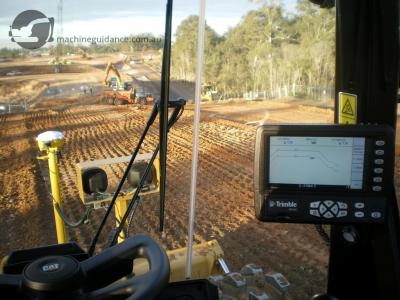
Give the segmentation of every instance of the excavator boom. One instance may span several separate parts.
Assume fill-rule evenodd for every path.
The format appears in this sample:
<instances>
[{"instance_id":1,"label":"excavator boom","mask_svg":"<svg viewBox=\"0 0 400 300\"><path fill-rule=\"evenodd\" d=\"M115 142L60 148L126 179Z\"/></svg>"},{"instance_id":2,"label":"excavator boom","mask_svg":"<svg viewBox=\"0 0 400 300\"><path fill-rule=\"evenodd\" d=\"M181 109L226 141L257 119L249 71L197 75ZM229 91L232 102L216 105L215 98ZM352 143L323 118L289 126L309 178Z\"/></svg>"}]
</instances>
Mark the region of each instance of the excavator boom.
<instances>
[{"instance_id":1,"label":"excavator boom","mask_svg":"<svg viewBox=\"0 0 400 300\"><path fill-rule=\"evenodd\" d=\"M109 85L108 78L109 74L111 71L115 74L117 82L116 83L116 88L119 89L121 85L121 76L120 74L114 65L110 62L108 62L105 72L104 85L107 86Z\"/></svg>"}]
</instances>

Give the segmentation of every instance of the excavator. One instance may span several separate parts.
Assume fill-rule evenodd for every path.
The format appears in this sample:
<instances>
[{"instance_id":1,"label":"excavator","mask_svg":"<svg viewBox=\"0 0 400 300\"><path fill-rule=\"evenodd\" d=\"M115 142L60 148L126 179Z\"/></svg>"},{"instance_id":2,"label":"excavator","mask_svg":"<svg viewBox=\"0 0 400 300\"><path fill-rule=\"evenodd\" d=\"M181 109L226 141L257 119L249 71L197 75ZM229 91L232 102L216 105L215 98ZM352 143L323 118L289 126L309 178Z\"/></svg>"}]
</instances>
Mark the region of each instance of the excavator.
<instances>
[{"instance_id":1,"label":"excavator","mask_svg":"<svg viewBox=\"0 0 400 300\"><path fill-rule=\"evenodd\" d=\"M315 300L330 300L371 299L390 300L400 299L400 229L399 212L394 183L395 148L400 57L400 43L399 26L400 4L398 0L310 0L325 9L336 9L336 46L335 123L326 125L312 124L260 124L254 137L254 201L255 217L262 222L277 222L299 224L330 225L330 247L327 288L310 299ZM200 279L185 278L174 281L169 277L174 268L172 259L148 234L139 234L119 243L114 243L95 256L92 250L85 251L75 244L68 244L15 251L8 256L0 276L0 291L5 299L132 299L285 299L284 290L289 284L282 275L275 274L267 276L254 266L247 266L245 273L230 272L219 262L221 273ZM172 0L167 2L166 34L163 61L163 76L160 101L155 103L148 122L150 126L156 115L160 115L160 142L156 149L159 156L159 190L161 199L164 190L167 132L177 119L186 101L180 99L172 101L168 99L168 81L172 8ZM101 192L102 178L99 171L85 173L86 191L93 189ZM60 146L61 136L55 134L38 139L43 149ZM138 257L147 261L147 272L132 272L133 263ZM151 163L141 173L136 192L147 179L152 165ZM248 287L271 285L276 293L264 293ZM118 227L123 227L123 218Z\"/></svg>"},{"instance_id":2,"label":"excavator","mask_svg":"<svg viewBox=\"0 0 400 300\"><path fill-rule=\"evenodd\" d=\"M136 96L135 95L135 91L131 83L127 82L121 82L121 76L119 72L112 62L108 62L105 71L105 76L103 84L107 88L103 92L103 100L108 102L110 104L121 105L126 104L130 104L135 103ZM112 77L110 80L108 79L110 72L114 73L116 77Z\"/></svg>"}]
</instances>

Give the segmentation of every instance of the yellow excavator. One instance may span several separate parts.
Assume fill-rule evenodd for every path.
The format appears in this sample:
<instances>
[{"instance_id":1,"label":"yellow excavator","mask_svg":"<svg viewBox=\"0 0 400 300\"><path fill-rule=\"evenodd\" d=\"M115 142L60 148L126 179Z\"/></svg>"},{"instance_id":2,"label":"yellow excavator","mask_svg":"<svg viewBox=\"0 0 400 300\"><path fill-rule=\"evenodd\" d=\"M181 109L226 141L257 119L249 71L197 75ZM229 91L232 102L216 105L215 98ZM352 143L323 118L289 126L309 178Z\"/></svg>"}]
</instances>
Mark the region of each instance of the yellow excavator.
<instances>
[{"instance_id":1,"label":"yellow excavator","mask_svg":"<svg viewBox=\"0 0 400 300\"><path fill-rule=\"evenodd\" d=\"M121 76L119 72L112 62L108 62L105 71L105 77L103 81L105 88L103 92L103 100L110 104L118 105L129 104L135 103L136 96L135 95L135 91L131 83L127 82L121 82ZM116 75L110 79L109 78L110 72L114 73Z\"/></svg>"},{"instance_id":2,"label":"yellow excavator","mask_svg":"<svg viewBox=\"0 0 400 300\"><path fill-rule=\"evenodd\" d=\"M105 86L114 87L118 90L121 85L121 76L119 72L112 62L108 62L105 71L105 75L104 82L103 82ZM108 79L110 72L114 73L115 75L116 76L112 78L114 79Z\"/></svg>"}]
</instances>

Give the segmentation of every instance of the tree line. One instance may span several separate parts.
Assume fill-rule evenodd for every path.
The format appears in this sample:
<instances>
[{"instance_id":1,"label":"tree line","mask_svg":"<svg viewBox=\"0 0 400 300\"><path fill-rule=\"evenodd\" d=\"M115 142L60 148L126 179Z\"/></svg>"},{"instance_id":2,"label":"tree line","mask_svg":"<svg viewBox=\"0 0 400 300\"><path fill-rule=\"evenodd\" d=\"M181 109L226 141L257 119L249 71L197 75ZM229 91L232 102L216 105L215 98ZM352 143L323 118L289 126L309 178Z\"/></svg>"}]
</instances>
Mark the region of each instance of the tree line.
<instances>
[{"instance_id":1,"label":"tree line","mask_svg":"<svg viewBox=\"0 0 400 300\"><path fill-rule=\"evenodd\" d=\"M299 0L297 4L297 11L295 15L289 15L277 1L265 0L259 9L250 11L244 16L239 24L229 30L222 36L218 35L211 27L206 24L203 81L215 85L219 92L226 97L241 97L246 92L262 91L264 97L271 98L293 96L297 97L308 96L316 91L326 90L334 86L335 36L335 10L322 9L307 0ZM175 79L194 82L197 50L197 34L198 16L192 15L183 21L176 30L171 59L172 63L171 76Z\"/></svg>"}]
</instances>

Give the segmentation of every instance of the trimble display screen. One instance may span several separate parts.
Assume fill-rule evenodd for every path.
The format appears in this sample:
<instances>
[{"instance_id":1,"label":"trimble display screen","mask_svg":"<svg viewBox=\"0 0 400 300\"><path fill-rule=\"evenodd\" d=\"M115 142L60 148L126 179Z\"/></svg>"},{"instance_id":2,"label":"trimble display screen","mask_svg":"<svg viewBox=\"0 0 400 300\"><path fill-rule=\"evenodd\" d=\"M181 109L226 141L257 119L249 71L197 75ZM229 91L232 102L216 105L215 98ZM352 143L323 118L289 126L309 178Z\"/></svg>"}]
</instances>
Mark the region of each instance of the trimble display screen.
<instances>
[{"instance_id":1,"label":"trimble display screen","mask_svg":"<svg viewBox=\"0 0 400 300\"><path fill-rule=\"evenodd\" d=\"M315 223L350 222L382 222L385 216L386 206L386 196L392 184L393 177L394 137L393 131L389 126L369 125L262 125L257 130L255 149L254 177L255 183L255 204L257 216L260 220Z\"/></svg>"},{"instance_id":2,"label":"trimble display screen","mask_svg":"<svg viewBox=\"0 0 400 300\"><path fill-rule=\"evenodd\" d=\"M268 182L271 184L285 184L298 185L301 187L334 186L360 190L363 186L363 171L365 151L365 137L318 137L296 136L271 136L269 140L269 174Z\"/></svg>"}]
</instances>

